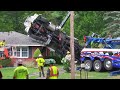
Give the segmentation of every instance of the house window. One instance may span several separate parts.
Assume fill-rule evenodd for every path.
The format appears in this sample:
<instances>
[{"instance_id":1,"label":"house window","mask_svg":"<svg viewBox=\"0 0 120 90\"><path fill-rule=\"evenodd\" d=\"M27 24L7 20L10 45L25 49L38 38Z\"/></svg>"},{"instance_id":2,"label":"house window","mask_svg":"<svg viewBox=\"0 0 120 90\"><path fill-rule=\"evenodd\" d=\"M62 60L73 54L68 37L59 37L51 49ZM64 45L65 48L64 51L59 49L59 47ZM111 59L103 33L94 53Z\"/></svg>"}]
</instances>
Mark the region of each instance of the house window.
<instances>
[{"instance_id":1,"label":"house window","mask_svg":"<svg viewBox=\"0 0 120 90\"><path fill-rule=\"evenodd\" d=\"M14 50L14 56L18 57L19 58L28 58L29 56L29 48L27 47L16 47L16 50Z\"/></svg>"},{"instance_id":2,"label":"house window","mask_svg":"<svg viewBox=\"0 0 120 90\"><path fill-rule=\"evenodd\" d=\"M8 50L9 52L9 56L12 56L12 48L9 48Z\"/></svg>"},{"instance_id":3,"label":"house window","mask_svg":"<svg viewBox=\"0 0 120 90\"><path fill-rule=\"evenodd\" d=\"M28 48L24 47L22 47L22 57L28 57Z\"/></svg>"}]
</instances>

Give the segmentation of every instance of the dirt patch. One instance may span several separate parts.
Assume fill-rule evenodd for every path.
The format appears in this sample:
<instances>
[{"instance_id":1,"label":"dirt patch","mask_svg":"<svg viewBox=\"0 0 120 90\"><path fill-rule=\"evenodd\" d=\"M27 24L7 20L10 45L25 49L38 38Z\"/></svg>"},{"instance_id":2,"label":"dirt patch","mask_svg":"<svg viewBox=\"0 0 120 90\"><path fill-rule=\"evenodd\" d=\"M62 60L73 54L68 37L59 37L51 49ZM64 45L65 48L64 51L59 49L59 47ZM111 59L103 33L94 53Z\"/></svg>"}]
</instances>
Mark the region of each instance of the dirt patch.
<instances>
[{"instance_id":1,"label":"dirt patch","mask_svg":"<svg viewBox=\"0 0 120 90\"><path fill-rule=\"evenodd\" d=\"M120 75L116 76L110 76L107 78L105 79L120 79Z\"/></svg>"}]
</instances>

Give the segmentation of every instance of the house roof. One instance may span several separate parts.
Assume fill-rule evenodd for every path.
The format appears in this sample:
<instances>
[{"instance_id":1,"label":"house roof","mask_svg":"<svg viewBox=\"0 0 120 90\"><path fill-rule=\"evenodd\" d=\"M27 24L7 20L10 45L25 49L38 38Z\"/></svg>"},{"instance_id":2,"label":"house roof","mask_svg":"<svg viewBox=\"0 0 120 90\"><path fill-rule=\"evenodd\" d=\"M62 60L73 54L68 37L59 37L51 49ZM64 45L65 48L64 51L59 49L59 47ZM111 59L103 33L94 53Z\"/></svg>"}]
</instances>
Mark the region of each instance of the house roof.
<instances>
[{"instance_id":1,"label":"house roof","mask_svg":"<svg viewBox=\"0 0 120 90\"><path fill-rule=\"evenodd\" d=\"M9 46L44 46L44 45L37 42L36 41L36 40L26 35L13 31L9 32L0 32L0 41L5 40L6 41L6 45Z\"/></svg>"}]
</instances>

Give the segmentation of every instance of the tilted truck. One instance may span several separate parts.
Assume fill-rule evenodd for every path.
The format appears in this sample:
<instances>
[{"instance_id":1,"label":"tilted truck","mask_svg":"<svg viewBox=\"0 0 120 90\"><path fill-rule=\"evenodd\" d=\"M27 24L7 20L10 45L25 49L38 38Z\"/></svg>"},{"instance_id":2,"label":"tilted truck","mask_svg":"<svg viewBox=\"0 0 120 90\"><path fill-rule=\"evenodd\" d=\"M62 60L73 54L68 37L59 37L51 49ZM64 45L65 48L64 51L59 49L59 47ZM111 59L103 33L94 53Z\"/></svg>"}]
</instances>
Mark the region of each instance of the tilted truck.
<instances>
[{"instance_id":1,"label":"tilted truck","mask_svg":"<svg viewBox=\"0 0 120 90\"><path fill-rule=\"evenodd\" d=\"M55 25L51 22L46 19L46 18L39 14L35 14L32 16L27 17L27 18L24 23L25 29L25 30L29 36L35 39L37 43L38 42L42 44L44 44L44 46L49 47L53 49L54 49L55 53L56 53L62 56L63 58L67 53L67 51L70 51L70 38L65 32L61 31L61 30L66 22L70 16L70 12L68 12L68 13L64 19L61 23L61 24L57 26ZM75 51L75 60L79 61L80 56L80 52L82 49L82 48L79 44L78 39L74 38L74 47L73 47Z\"/></svg>"},{"instance_id":2,"label":"tilted truck","mask_svg":"<svg viewBox=\"0 0 120 90\"><path fill-rule=\"evenodd\" d=\"M86 67L89 71L93 70L98 72L104 70L105 70L109 71L115 69L113 68L118 68L119 70L120 66L120 38L116 38L112 39L102 38L91 36L85 36L84 39L86 42L85 47L83 48L81 52L81 56L80 59L81 63L84 63Z\"/></svg>"}]
</instances>

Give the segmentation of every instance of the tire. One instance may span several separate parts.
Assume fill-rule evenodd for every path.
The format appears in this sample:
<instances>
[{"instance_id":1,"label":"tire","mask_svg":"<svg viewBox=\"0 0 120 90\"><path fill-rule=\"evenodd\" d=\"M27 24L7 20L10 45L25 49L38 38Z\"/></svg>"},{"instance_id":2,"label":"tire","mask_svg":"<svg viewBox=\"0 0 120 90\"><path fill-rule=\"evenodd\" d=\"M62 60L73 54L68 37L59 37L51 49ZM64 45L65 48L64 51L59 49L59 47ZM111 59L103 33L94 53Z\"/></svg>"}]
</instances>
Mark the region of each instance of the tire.
<instances>
[{"instance_id":1,"label":"tire","mask_svg":"<svg viewBox=\"0 0 120 90\"><path fill-rule=\"evenodd\" d=\"M105 59L104 64L104 65L105 70L109 70L108 71L113 69L111 60L109 59Z\"/></svg>"},{"instance_id":2,"label":"tire","mask_svg":"<svg viewBox=\"0 0 120 90\"><path fill-rule=\"evenodd\" d=\"M95 71L99 72L103 70L103 65L101 61L99 60L95 60L93 64L93 67Z\"/></svg>"},{"instance_id":3,"label":"tire","mask_svg":"<svg viewBox=\"0 0 120 90\"><path fill-rule=\"evenodd\" d=\"M86 60L84 63L88 71L91 71L93 67L92 62L91 60Z\"/></svg>"}]
</instances>

